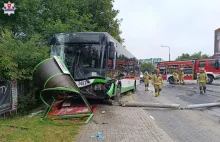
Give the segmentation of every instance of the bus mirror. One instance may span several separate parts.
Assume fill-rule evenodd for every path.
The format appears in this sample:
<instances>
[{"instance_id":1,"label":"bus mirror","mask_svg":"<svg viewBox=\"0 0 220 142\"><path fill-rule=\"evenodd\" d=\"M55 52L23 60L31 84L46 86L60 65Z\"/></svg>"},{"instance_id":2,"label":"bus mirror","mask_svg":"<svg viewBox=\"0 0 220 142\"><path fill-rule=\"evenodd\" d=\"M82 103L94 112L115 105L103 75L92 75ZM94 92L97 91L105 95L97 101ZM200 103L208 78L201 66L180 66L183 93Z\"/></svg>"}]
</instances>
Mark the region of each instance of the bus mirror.
<instances>
[{"instance_id":1,"label":"bus mirror","mask_svg":"<svg viewBox=\"0 0 220 142\"><path fill-rule=\"evenodd\" d=\"M109 57L110 60L113 60L115 55L115 47L113 42L110 42L110 46Z\"/></svg>"}]
</instances>

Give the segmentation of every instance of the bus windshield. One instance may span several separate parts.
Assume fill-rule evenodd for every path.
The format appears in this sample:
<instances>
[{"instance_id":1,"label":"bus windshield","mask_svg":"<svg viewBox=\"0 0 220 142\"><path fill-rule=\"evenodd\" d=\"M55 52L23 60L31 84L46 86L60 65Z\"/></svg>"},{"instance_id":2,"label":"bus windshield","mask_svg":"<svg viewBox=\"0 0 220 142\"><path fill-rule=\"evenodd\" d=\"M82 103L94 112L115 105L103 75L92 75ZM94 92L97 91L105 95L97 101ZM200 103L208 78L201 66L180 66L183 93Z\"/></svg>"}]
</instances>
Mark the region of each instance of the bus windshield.
<instances>
[{"instance_id":1,"label":"bus windshield","mask_svg":"<svg viewBox=\"0 0 220 142\"><path fill-rule=\"evenodd\" d=\"M51 51L51 55L56 55L61 56L67 67L75 80L89 79L96 78L103 78L105 77L105 73L106 63L107 62L106 58L105 49L103 45L87 44L69 44L65 45L55 45L53 46Z\"/></svg>"}]
</instances>

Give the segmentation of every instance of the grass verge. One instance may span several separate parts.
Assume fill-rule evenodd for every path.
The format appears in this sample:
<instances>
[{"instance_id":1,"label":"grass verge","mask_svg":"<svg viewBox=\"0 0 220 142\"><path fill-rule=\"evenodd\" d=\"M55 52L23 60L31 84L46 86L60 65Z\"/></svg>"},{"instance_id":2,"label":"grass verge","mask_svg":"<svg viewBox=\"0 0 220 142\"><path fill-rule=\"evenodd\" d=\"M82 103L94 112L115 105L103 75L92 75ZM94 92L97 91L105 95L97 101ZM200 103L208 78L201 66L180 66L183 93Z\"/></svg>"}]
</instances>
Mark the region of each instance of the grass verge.
<instances>
[{"instance_id":1,"label":"grass verge","mask_svg":"<svg viewBox=\"0 0 220 142\"><path fill-rule=\"evenodd\" d=\"M4 141L17 142L63 142L74 141L75 138L78 133L80 128L86 120L78 120L54 120L54 123L59 124L67 124L71 126L60 126L48 124L40 121L41 114L30 118L28 117L20 117L14 118L10 120L4 120L0 118L0 142Z\"/></svg>"}]
</instances>

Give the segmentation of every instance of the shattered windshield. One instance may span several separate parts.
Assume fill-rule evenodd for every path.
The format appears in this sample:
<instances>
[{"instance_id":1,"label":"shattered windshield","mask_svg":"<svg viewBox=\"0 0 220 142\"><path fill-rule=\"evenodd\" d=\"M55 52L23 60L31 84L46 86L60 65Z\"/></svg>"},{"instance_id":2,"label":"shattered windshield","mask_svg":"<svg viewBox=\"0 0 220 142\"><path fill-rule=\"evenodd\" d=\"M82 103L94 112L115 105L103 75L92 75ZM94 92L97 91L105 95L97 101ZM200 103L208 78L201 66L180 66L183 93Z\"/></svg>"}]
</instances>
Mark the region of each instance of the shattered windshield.
<instances>
[{"instance_id":1,"label":"shattered windshield","mask_svg":"<svg viewBox=\"0 0 220 142\"><path fill-rule=\"evenodd\" d=\"M53 46L52 51L52 55L56 55L61 56L61 57L64 61L67 67L71 73L75 80L87 79L92 78L104 78L105 76L106 58L105 53L104 46L100 45L92 45L72 44L70 45L57 45Z\"/></svg>"}]
</instances>

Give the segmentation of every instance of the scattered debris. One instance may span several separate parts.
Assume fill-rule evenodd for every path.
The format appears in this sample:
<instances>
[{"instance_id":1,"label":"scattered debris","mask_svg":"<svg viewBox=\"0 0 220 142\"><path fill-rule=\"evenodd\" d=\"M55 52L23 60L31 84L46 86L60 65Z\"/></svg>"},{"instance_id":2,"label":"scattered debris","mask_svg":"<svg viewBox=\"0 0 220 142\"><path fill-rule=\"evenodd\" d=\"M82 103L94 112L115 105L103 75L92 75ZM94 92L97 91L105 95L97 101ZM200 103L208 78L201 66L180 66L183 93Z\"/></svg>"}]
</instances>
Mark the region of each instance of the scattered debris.
<instances>
[{"instance_id":1,"label":"scattered debris","mask_svg":"<svg viewBox=\"0 0 220 142\"><path fill-rule=\"evenodd\" d=\"M184 109L198 108L207 107L213 107L220 106L220 102L216 102L218 103L209 103L199 104L195 104L187 105Z\"/></svg>"},{"instance_id":2,"label":"scattered debris","mask_svg":"<svg viewBox=\"0 0 220 142\"><path fill-rule=\"evenodd\" d=\"M43 110L41 110L30 114L28 117L30 118L37 115L38 114L43 112Z\"/></svg>"},{"instance_id":3,"label":"scattered debris","mask_svg":"<svg viewBox=\"0 0 220 142\"><path fill-rule=\"evenodd\" d=\"M102 111L102 114L105 114L105 111Z\"/></svg>"},{"instance_id":4,"label":"scattered debris","mask_svg":"<svg viewBox=\"0 0 220 142\"><path fill-rule=\"evenodd\" d=\"M133 101L129 101L131 102L127 102L123 104L123 107L149 107L164 108L178 108L179 110L180 104L165 104L153 103L141 102Z\"/></svg>"},{"instance_id":5,"label":"scattered debris","mask_svg":"<svg viewBox=\"0 0 220 142\"><path fill-rule=\"evenodd\" d=\"M101 132L97 131L99 132L96 132L96 136L89 136L92 138L97 138L99 140L104 140L104 136L101 135Z\"/></svg>"}]
</instances>

